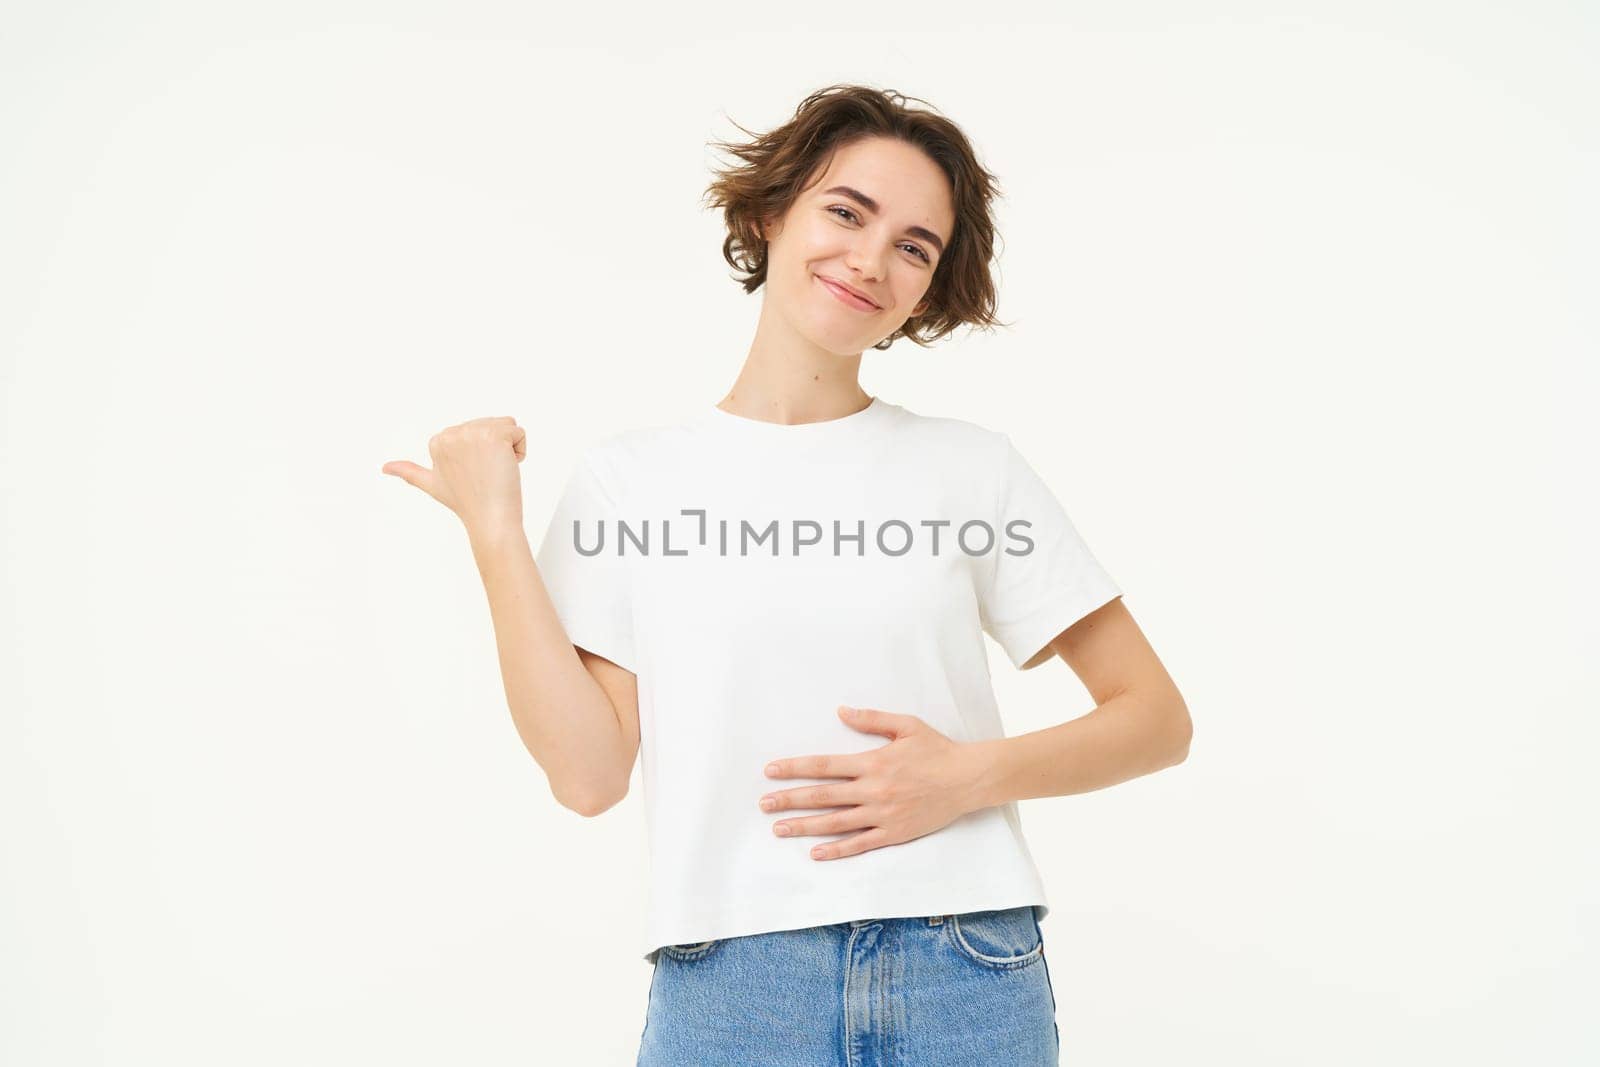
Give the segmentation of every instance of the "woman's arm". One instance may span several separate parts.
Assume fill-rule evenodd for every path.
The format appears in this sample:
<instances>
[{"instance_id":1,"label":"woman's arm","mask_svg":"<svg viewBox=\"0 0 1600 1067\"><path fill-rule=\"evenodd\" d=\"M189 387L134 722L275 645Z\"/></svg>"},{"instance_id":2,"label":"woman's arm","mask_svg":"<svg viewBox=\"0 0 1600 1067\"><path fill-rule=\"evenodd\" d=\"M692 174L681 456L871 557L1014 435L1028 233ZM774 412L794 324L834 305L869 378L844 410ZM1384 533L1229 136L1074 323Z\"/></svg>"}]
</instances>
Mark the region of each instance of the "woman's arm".
<instances>
[{"instance_id":1,"label":"woman's arm","mask_svg":"<svg viewBox=\"0 0 1600 1067\"><path fill-rule=\"evenodd\" d=\"M580 814L595 815L613 805L625 794L639 740L635 677L623 668L573 646L538 571L524 531L518 466L526 457L526 433L510 415L472 419L437 433L427 442L433 469L400 459L383 464L382 470L424 491L458 515L465 527L489 600L508 705L522 742L545 772L557 801Z\"/></svg>"},{"instance_id":2,"label":"woman's arm","mask_svg":"<svg viewBox=\"0 0 1600 1067\"><path fill-rule=\"evenodd\" d=\"M472 549L488 598L496 637L501 673L509 709L524 745L545 772L557 801L581 815L594 816L618 803L625 795L639 746L636 675L571 643L544 585L521 526L471 536Z\"/></svg>"},{"instance_id":3,"label":"woman's arm","mask_svg":"<svg viewBox=\"0 0 1600 1067\"><path fill-rule=\"evenodd\" d=\"M1194 728L1184 699L1120 597L1100 607L1064 631L1026 665L1032 667L1057 654L1085 684L1097 706L1087 714L1052 727L1011 737L975 742L981 768L975 796L982 807L1023 799L1083 793L1104 788L1181 763L1186 760Z\"/></svg>"}]
</instances>

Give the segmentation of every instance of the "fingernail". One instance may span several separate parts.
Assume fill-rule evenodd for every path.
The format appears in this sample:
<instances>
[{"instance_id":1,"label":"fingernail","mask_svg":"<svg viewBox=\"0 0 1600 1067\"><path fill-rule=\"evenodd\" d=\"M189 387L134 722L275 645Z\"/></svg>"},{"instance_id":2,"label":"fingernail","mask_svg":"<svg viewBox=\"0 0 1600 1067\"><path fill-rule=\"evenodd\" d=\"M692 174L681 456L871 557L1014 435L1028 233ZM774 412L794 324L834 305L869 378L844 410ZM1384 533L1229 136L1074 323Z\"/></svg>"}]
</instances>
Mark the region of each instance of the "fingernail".
<instances>
[{"instance_id":1,"label":"fingernail","mask_svg":"<svg viewBox=\"0 0 1600 1067\"><path fill-rule=\"evenodd\" d=\"M774 777L777 776L779 770L778 765L774 763L766 766L765 770L765 774L770 777Z\"/></svg>"},{"instance_id":2,"label":"fingernail","mask_svg":"<svg viewBox=\"0 0 1600 1067\"><path fill-rule=\"evenodd\" d=\"M774 830L775 834L779 836L788 836L790 832L789 825L780 823L775 825Z\"/></svg>"},{"instance_id":3,"label":"fingernail","mask_svg":"<svg viewBox=\"0 0 1600 1067\"><path fill-rule=\"evenodd\" d=\"M771 797L766 797L761 800L760 805L763 810L770 811L776 808L776 800Z\"/></svg>"}]
</instances>

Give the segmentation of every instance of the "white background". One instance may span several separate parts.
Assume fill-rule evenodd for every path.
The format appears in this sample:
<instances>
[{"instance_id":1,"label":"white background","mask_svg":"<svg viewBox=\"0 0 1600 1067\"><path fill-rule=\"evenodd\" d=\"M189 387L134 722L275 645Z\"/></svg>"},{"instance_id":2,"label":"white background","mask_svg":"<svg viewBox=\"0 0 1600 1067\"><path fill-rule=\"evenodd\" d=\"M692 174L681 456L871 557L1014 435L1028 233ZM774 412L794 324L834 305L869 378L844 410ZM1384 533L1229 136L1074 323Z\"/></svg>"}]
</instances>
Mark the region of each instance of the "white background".
<instances>
[{"instance_id":1,"label":"white background","mask_svg":"<svg viewBox=\"0 0 1600 1067\"><path fill-rule=\"evenodd\" d=\"M1047 12L982 5L667 8L318 2L11 5L0 40L0 345L4 345L0 1059L9 1064L632 1064L652 975L637 953L646 870L640 790L592 821L559 807L506 712L485 598L457 518L381 468L455 421L508 413L529 429L524 512L534 544L583 444L717 402L738 373L760 305L728 279L719 216L699 206L720 139L783 122L806 92L859 80L925 98L964 127L1002 183L1001 331L866 355L862 384L889 401L1007 431L1063 500L1186 695L1197 731L1185 765L1094 794L1025 801L1021 811L1055 908L1044 925L1066 1062L1093 1064L1595 1063L1595 600L1597 23L1583 4L1077 4ZM1021 675L990 645L1008 731L1034 731L1089 710L1089 697L1060 661Z\"/></svg>"}]
</instances>

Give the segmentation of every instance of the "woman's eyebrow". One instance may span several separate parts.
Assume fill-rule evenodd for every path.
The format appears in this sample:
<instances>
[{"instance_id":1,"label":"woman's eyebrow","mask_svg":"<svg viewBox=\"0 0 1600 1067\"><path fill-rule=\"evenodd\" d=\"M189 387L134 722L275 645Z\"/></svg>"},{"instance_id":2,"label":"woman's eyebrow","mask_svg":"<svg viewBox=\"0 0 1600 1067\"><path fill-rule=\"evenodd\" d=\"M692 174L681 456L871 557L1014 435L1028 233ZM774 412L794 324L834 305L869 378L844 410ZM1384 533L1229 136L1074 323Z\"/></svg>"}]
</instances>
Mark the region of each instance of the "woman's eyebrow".
<instances>
[{"instance_id":1,"label":"woman's eyebrow","mask_svg":"<svg viewBox=\"0 0 1600 1067\"><path fill-rule=\"evenodd\" d=\"M880 207L875 200L850 186L838 185L825 190L825 194L838 194L854 200L871 213L877 213ZM941 256L945 250L944 242L934 233L921 226L913 226L908 228L907 232L926 240L935 246Z\"/></svg>"}]
</instances>

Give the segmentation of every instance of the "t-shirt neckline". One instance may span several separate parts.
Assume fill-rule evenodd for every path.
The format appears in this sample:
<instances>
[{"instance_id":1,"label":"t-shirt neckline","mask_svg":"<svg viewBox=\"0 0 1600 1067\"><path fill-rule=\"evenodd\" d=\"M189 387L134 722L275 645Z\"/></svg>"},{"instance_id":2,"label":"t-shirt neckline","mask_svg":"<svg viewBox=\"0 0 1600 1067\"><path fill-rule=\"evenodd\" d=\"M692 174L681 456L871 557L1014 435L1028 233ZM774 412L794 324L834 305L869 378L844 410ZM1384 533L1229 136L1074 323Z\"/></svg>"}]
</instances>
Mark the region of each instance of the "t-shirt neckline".
<instances>
[{"instance_id":1,"label":"t-shirt neckline","mask_svg":"<svg viewBox=\"0 0 1600 1067\"><path fill-rule=\"evenodd\" d=\"M708 406L706 417L717 426L749 434L780 438L803 438L810 439L846 432L873 420L887 407L887 403L875 394L864 408L840 417L804 423L787 424L752 418L727 411L715 405Z\"/></svg>"}]
</instances>

